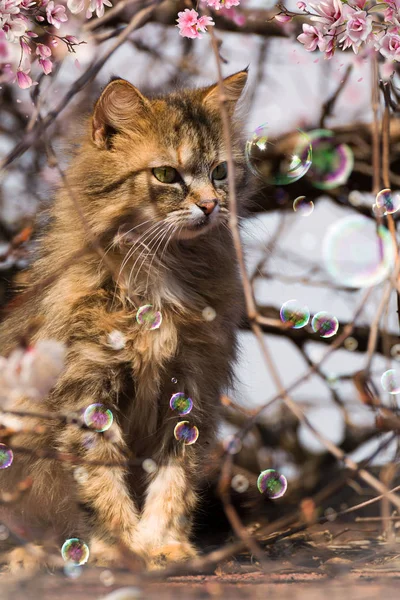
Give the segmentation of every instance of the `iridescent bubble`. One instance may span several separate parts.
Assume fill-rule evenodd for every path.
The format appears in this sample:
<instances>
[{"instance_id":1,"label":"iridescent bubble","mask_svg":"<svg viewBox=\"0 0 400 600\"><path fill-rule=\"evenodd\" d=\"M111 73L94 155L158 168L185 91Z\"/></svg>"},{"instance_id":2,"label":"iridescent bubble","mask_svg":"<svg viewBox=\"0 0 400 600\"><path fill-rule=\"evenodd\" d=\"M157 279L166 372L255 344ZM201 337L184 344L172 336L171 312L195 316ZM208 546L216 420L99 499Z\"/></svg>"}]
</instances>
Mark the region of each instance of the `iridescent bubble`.
<instances>
[{"instance_id":1,"label":"iridescent bubble","mask_svg":"<svg viewBox=\"0 0 400 600\"><path fill-rule=\"evenodd\" d=\"M322 338L328 338L334 336L337 332L339 327L339 323L337 318L324 311L319 311L313 318L311 324L312 328L314 332L319 334Z\"/></svg>"},{"instance_id":2,"label":"iridescent bubble","mask_svg":"<svg viewBox=\"0 0 400 600\"><path fill-rule=\"evenodd\" d=\"M395 394L400 393L400 373L393 369L391 369L382 374L381 380L381 384L383 389L390 394Z\"/></svg>"},{"instance_id":3,"label":"iridescent bubble","mask_svg":"<svg viewBox=\"0 0 400 600\"><path fill-rule=\"evenodd\" d=\"M74 580L81 576L82 572L82 567L78 565L74 564L67 563L64 567L64 574L70 579Z\"/></svg>"},{"instance_id":4,"label":"iridescent bubble","mask_svg":"<svg viewBox=\"0 0 400 600\"><path fill-rule=\"evenodd\" d=\"M0 469L5 469L11 466L11 465L13 461L13 453L11 449L9 447L2 443L0 443Z\"/></svg>"},{"instance_id":5,"label":"iridescent bubble","mask_svg":"<svg viewBox=\"0 0 400 600\"><path fill-rule=\"evenodd\" d=\"M173 377L172 376L171 381L174 385L175 384L178 382L177 378Z\"/></svg>"},{"instance_id":6,"label":"iridescent bubble","mask_svg":"<svg viewBox=\"0 0 400 600\"><path fill-rule=\"evenodd\" d=\"M207 307L203 309L202 314L204 320L208 322L209 322L213 321L216 317L216 313L215 309L209 306L207 306Z\"/></svg>"},{"instance_id":7,"label":"iridescent bubble","mask_svg":"<svg viewBox=\"0 0 400 600\"><path fill-rule=\"evenodd\" d=\"M307 173L307 176L314 188L326 190L335 188L346 183L353 169L354 163L354 157L351 148L346 144L340 143L336 138L334 133L330 130L318 129L307 133L309 137L312 147L312 164ZM302 157L306 156L307 152L307 146L301 152Z\"/></svg>"},{"instance_id":8,"label":"iridescent bubble","mask_svg":"<svg viewBox=\"0 0 400 600\"><path fill-rule=\"evenodd\" d=\"M389 231L382 225L377 227L376 223L367 217L357 215L343 218L329 227L325 236L322 249L323 258L326 269L332 278L338 284L345 287L356 288L368 287L379 283L389 276L394 264L395 254Z\"/></svg>"},{"instance_id":9,"label":"iridescent bubble","mask_svg":"<svg viewBox=\"0 0 400 600\"><path fill-rule=\"evenodd\" d=\"M294 212L300 213L300 216L306 217L312 214L314 208L314 204L312 200L307 200L306 196L299 196L294 200L293 204L293 208Z\"/></svg>"},{"instance_id":10,"label":"iridescent bubble","mask_svg":"<svg viewBox=\"0 0 400 600\"><path fill-rule=\"evenodd\" d=\"M277 499L283 496L287 489L287 481L284 475L280 474L274 469L268 469L260 473L257 482L257 486L261 494L265 494L268 498L273 499Z\"/></svg>"},{"instance_id":11,"label":"iridescent bubble","mask_svg":"<svg viewBox=\"0 0 400 600\"><path fill-rule=\"evenodd\" d=\"M189 421L181 421L175 426L174 431L174 436L176 440L182 442L186 445L190 445L196 442L199 436L199 430L195 425L191 425Z\"/></svg>"},{"instance_id":12,"label":"iridescent bubble","mask_svg":"<svg viewBox=\"0 0 400 600\"><path fill-rule=\"evenodd\" d=\"M400 344L396 344L391 348L390 352L391 356L396 360L400 360Z\"/></svg>"},{"instance_id":13,"label":"iridescent bubble","mask_svg":"<svg viewBox=\"0 0 400 600\"><path fill-rule=\"evenodd\" d=\"M150 305L145 305L139 308L136 315L136 320L140 325L144 325L146 329L150 330L154 330L159 328L162 322L162 317L161 312L157 311L153 309L152 305L148 304Z\"/></svg>"},{"instance_id":14,"label":"iridescent bubble","mask_svg":"<svg viewBox=\"0 0 400 600\"><path fill-rule=\"evenodd\" d=\"M143 470L150 474L151 474L157 471L157 466L156 462L152 459L151 458L147 458L142 462L142 466Z\"/></svg>"},{"instance_id":15,"label":"iridescent bubble","mask_svg":"<svg viewBox=\"0 0 400 600\"><path fill-rule=\"evenodd\" d=\"M228 454L233 454L231 455L237 454L241 451L242 447L242 442L238 437L234 435L230 435L223 440L223 446L225 450Z\"/></svg>"},{"instance_id":16,"label":"iridescent bubble","mask_svg":"<svg viewBox=\"0 0 400 600\"><path fill-rule=\"evenodd\" d=\"M358 342L354 337L350 336L344 341L344 346L347 350L351 351L355 351L356 350L358 346Z\"/></svg>"},{"instance_id":17,"label":"iridescent bubble","mask_svg":"<svg viewBox=\"0 0 400 600\"><path fill-rule=\"evenodd\" d=\"M179 416L183 416L190 413L193 407L193 403L192 399L185 394L181 392L172 395L170 402L170 408L178 413Z\"/></svg>"},{"instance_id":18,"label":"iridescent bubble","mask_svg":"<svg viewBox=\"0 0 400 600\"><path fill-rule=\"evenodd\" d=\"M73 565L81 565L85 564L88 560L89 556L89 549L86 543L81 540L77 538L71 538L65 541L61 549L62 558L67 562Z\"/></svg>"},{"instance_id":19,"label":"iridescent bubble","mask_svg":"<svg viewBox=\"0 0 400 600\"><path fill-rule=\"evenodd\" d=\"M383 215L391 214L395 213L400 207L400 193L396 192L394 193L389 189L383 189L377 194L376 199L376 206L383 210Z\"/></svg>"},{"instance_id":20,"label":"iridescent bubble","mask_svg":"<svg viewBox=\"0 0 400 600\"><path fill-rule=\"evenodd\" d=\"M246 492L249 487L249 483L248 479L243 475L241 474L237 474L232 478L231 482L231 486L236 492L241 493Z\"/></svg>"},{"instance_id":21,"label":"iridescent bubble","mask_svg":"<svg viewBox=\"0 0 400 600\"><path fill-rule=\"evenodd\" d=\"M113 412L104 405L100 403L96 403L87 407L84 413L84 421L87 426L92 429L98 432L103 432L109 429L113 422Z\"/></svg>"},{"instance_id":22,"label":"iridescent bubble","mask_svg":"<svg viewBox=\"0 0 400 600\"><path fill-rule=\"evenodd\" d=\"M290 324L290 328L299 329L305 326L309 322L310 316L310 312L307 306L302 306L297 300L293 299L288 301L283 304L280 310L280 318L282 322Z\"/></svg>"},{"instance_id":23,"label":"iridescent bubble","mask_svg":"<svg viewBox=\"0 0 400 600\"><path fill-rule=\"evenodd\" d=\"M245 151L248 166L254 174L272 185L286 185L296 182L307 173L310 168L312 160L312 148L309 138L304 132L300 131L276 138L269 134L269 125L265 123L256 129L246 144Z\"/></svg>"}]
</instances>

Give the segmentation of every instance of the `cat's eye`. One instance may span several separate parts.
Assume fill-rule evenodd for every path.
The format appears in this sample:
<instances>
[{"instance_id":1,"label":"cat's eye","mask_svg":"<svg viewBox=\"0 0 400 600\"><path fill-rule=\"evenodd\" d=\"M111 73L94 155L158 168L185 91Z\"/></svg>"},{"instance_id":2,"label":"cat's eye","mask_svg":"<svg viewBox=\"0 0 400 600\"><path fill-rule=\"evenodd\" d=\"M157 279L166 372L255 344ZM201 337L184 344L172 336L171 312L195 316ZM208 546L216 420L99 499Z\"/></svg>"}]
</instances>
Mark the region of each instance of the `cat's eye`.
<instances>
[{"instance_id":1,"label":"cat's eye","mask_svg":"<svg viewBox=\"0 0 400 600\"><path fill-rule=\"evenodd\" d=\"M223 162L216 166L212 172L212 179L217 181L226 179L227 175L227 162Z\"/></svg>"},{"instance_id":2,"label":"cat's eye","mask_svg":"<svg viewBox=\"0 0 400 600\"><path fill-rule=\"evenodd\" d=\"M157 167L152 169L153 174L158 181L168 184L177 182L180 178L177 171L172 167L166 166L161 167Z\"/></svg>"}]
</instances>

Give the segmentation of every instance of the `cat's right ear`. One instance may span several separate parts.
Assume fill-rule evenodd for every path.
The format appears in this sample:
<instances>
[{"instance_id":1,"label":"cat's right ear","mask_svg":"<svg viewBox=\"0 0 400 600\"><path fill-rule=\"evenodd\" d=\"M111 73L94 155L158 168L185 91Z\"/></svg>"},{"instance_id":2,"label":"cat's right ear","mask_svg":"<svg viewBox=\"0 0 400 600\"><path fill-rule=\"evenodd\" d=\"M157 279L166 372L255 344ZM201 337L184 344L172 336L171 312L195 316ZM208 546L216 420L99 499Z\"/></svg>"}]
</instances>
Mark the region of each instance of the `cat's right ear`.
<instances>
[{"instance_id":1,"label":"cat's right ear","mask_svg":"<svg viewBox=\"0 0 400 600\"><path fill-rule=\"evenodd\" d=\"M125 80L121 79L116 79L109 83L102 93L95 106L92 119L92 139L95 145L100 148L109 148L111 144L111 139L114 134L132 124L151 110L149 102L135 87Z\"/></svg>"}]
</instances>

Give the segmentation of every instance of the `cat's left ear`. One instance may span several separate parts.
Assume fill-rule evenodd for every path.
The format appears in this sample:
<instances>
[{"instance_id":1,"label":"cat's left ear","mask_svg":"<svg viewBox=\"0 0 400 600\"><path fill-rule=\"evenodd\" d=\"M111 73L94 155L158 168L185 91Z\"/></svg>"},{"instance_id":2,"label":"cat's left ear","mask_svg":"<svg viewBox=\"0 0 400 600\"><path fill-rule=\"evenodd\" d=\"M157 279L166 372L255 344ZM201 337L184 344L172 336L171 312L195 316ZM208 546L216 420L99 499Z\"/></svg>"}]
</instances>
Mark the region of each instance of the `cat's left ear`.
<instances>
[{"instance_id":1,"label":"cat's left ear","mask_svg":"<svg viewBox=\"0 0 400 600\"><path fill-rule=\"evenodd\" d=\"M248 71L246 69L228 77L223 80L224 86L224 90L226 101L226 105L230 114L232 115L235 109L237 103L242 93L247 81L248 75ZM203 104L205 104L207 108L211 110L220 111L220 100L219 96L220 92L218 83L206 89L203 98Z\"/></svg>"},{"instance_id":2,"label":"cat's left ear","mask_svg":"<svg viewBox=\"0 0 400 600\"><path fill-rule=\"evenodd\" d=\"M134 128L136 123L141 119L145 118L151 111L150 104L146 98L131 84L127 81L122 79L115 79L108 84L102 93L95 106L92 119L92 137L94 144L100 148L108 148L111 144L111 139L114 134L126 128Z\"/></svg>"}]
</instances>

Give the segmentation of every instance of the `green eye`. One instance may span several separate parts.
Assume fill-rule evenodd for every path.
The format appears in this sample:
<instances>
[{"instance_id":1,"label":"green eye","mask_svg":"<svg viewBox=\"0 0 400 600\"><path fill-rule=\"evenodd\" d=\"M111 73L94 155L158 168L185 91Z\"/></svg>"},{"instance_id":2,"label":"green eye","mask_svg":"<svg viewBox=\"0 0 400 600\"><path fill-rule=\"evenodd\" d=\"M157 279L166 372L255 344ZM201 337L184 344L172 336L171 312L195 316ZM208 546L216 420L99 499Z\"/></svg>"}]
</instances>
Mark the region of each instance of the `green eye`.
<instances>
[{"instance_id":1,"label":"green eye","mask_svg":"<svg viewBox=\"0 0 400 600\"><path fill-rule=\"evenodd\" d=\"M227 175L227 162L223 162L218 165L215 168L212 173L212 179L215 180L222 180L226 179Z\"/></svg>"},{"instance_id":2,"label":"green eye","mask_svg":"<svg viewBox=\"0 0 400 600\"><path fill-rule=\"evenodd\" d=\"M167 166L163 167L152 168L152 172L156 179L163 183L167 183L168 184L176 182L178 179L178 175L177 170L172 167Z\"/></svg>"}]
</instances>

